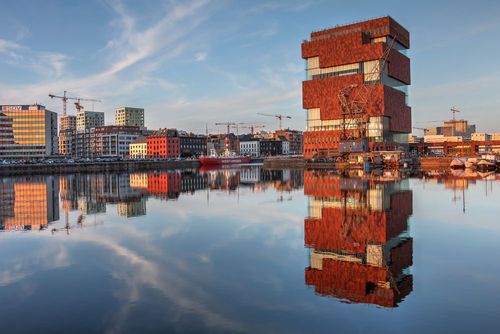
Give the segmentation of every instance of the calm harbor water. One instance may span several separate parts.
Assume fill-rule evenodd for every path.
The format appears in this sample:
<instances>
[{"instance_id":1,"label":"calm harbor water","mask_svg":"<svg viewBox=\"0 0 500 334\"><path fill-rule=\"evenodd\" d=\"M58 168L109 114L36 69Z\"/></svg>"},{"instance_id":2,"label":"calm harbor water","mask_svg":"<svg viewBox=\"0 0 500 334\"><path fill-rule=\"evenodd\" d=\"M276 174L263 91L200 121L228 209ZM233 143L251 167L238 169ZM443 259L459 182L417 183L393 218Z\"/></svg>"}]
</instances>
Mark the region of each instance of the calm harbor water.
<instances>
[{"instance_id":1,"label":"calm harbor water","mask_svg":"<svg viewBox=\"0 0 500 334\"><path fill-rule=\"evenodd\" d=\"M279 333L445 333L496 332L500 308L500 186L494 175L463 174L457 176L411 177L394 173L371 176L355 175L341 176L329 171L265 170L258 166L219 170L192 170L137 173L31 176L0 179L0 267L1 333L76 333L222 332Z\"/></svg>"}]
</instances>

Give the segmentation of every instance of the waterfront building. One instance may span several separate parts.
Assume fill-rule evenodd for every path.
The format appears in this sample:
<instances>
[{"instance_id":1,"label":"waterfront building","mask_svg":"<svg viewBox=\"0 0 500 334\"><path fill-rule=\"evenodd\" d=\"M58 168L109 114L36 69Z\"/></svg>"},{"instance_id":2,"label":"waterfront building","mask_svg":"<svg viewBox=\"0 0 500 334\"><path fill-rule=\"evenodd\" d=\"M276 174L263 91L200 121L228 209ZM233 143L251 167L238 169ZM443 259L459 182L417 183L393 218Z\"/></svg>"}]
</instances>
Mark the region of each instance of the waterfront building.
<instances>
[{"instance_id":1,"label":"waterfront building","mask_svg":"<svg viewBox=\"0 0 500 334\"><path fill-rule=\"evenodd\" d=\"M294 155L298 155L303 154L303 133L302 131L287 129L284 129L280 130L276 130L275 134L275 138L277 139L282 138L286 139L289 143L289 152L288 154Z\"/></svg>"},{"instance_id":2,"label":"waterfront building","mask_svg":"<svg viewBox=\"0 0 500 334\"><path fill-rule=\"evenodd\" d=\"M474 141L489 141L491 140L491 136L489 134L485 133L472 133L471 136L471 140Z\"/></svg>"},{"instance_id":3,"label":"waterfront building","mask_svg":"<svg viewBox=\"0 0 500 334\"><path fill-rule=\"evenodd\" d=\"M307 130L304 134L304 154L306 158L334 156L340 154L340 142L356 139L369 140L369 150L381 150L396 149L407 146L407 136L411 131L411 109L407 104L407 87L410 83L410 60L405 54L410 45L409 32L389 16L380 18L319 31L311 33L310 39L302 42L302 57L306 62L307 79L303 83L303 107L307 112Z\"/></svg>"},{"instance_id":4,"label":"waterfront building","mask_svg":"<svg viewBox=\"0 0 500 334\"><path fill-rule=\"evenodd\" d=\"M66 156L75 156L76 152L76 116L72 115L64 115L60 117L59 136L59 155Z\"/></svg>"},{"instance_id":5,"label":"waterfront building","mask_svg":"<svg viewBox=\"0 0 500 334\"><path fill-rule=\"evenodd\" d=\"M104 112L88 111L81 110L77 112L76 119L75 150L75 157L80 158L87 158L92 159L98 156L97 139L95 133L95 128L104 126Z\"/></svg>"},{"instance_id":6,"label":"waterfront building","mask_svg":"<svg viewBox=\"0 0 500 334\"><path fill-rule=\"evenodd\" d=\"M96 127L94 131L94 137L96 141L96 156L101 157L117 157L124 158L129 155L129 146L142 134L139 127L135 126L103 126L99 127Z\"/></svg>"},{"instance_id":7,"label":"waterfront building","mask_svg":"<svg viewBox=\"0 0 500 334\"><path fill-rule=\"evenodd\" d=\"M442 126L433 127L429 127L424 129L424 135L442 135L448 137L459 136L467 140L471 139L471 135L476 132L476 125L472 124L469 124L467 120L462 119L458 120L452 120L444 121Z\"/></svg>"},{"instance_id":8,"label":"waterfront building","mask_svg":"<svg viewBox=\"0 0 500 334\"><path fill-rule=\"evenodd\" d=\"M422 138L421 138L415 135L409 134L408 137L408 143L410 144L414 143L418 143L422 141L424 139Z\"/></svg>"},{"instance_id":9,"label":"waterfront building","mask_svg":"<svg viewBox=\"0 0 500 334\"><path fill-rule=\"evenodd\" d=\"M287 154L285 153L289 148L288 141L284 140L268 139L262 139L259 143L260 147L259 148L261 157L262 156L273 156Z\"/></svg>"},{"instance_id":10,"label":"waterfront building","mask_svg":"<svg viewBox=\"0 0 500 334\"><path fill-rule=\"evenodd\" d=\"M189 133L183 131L179 132L180 154L183 157L193 157L193 156L197 157L206 153L207 147L207 137L203 135L200 135Z\"/></svg>"},{"instance_id":11,"label":"waterfront building","mask_svg":"<svg viewBox=\"0 0 500 334\"><path fill-rule=\"evenodd\" d=\"M77 131L85 131L85 130L97 127L104 126L104 112L90 111L84 111L82 110L77 112L76 119L76 127Z\"/></svg>"},{"instance_id":12,"label":"waterfront building","mask_svg":"<svg viewBox=\"0 0 500 334\"><path fill-rule=\"evenodd\" d=\"M43 158L54 155L58 153L58 136L57 113L48 110L42 105L0 105L0 159L9 158L25 159L38 158Z\"/></svg>"},{"instance_id":13,"label":"waterfront building","mask_svg":"<svg viewBox=\"0 0 500 334\"><path fill-rule=\"evenodd\" d=\"M281 137L280 139L282 143L282 150L281 154L284 155L289 155L290 153L290 142L285 138Z\"/></svg>"},{"instance_id":14,"label":"waterfront building","mask_svg":"<svg viewBox=\"0 0 500 334\"><path fill-rule=\"evenodd\" d=\"M408 235L408 220L412 212L412 194L408 180L397 181L350 178L343 178L337 175L315 171L304 171L304 192L309 198L309 217L304 220L304 244L311 249L309 265L305 270L305 283L313 288L318 295L333 297L353 303L367 303L389 308L396 307L413 289L413 277L408 270L412 266L413 240Z\"/></svg>"},{"instance_id":15,"label":"waterfront building","mask_svg":"<svg viewBox=\"0 0 500 334\"><path fill-rule=\"evenodd\" d=\"M171 158L180 156L180 140L178 131L175 129L161 129L156 131L151 135L147 137L147 158Z\"/></svg>"},{"instance_id":16,"label":"waterfront building","mask_svg":"<svg viewBox=\"0 0 500 334\"><path fill-rule=\"evenodd\" d=\"M86 158L91 159L97 157L97 142L95 136L95 128L88 128L90 129L78 130L75 134L75 157L80 158Z\"/></svg>"},{"instance_id":17,"label":"waterfront building","mask_svg":"<svg viewBox=\"0 0 500 334\"><path fill-rule=\"evenodd\" d=\"M147 156L147 141L145 137L141 136L134 141L135 142L130 143L129 148L129 158L134 159L145 159Z\"/></svg>"},{"instance_id":18,"label":"waterfront building","mask_svg":"<svg viewBox=\"0 0 500 334\"><path fill-rule=\"evenodd\" d=\"M442 135L425 135L424 138L424 143L434 143L453 142L463 142L463 137L459 136L447 136L440 134Z\"/></svg>"},{"instance_id":19,"label":"waterfront building","mask_svg":"<svg viewBox=\"0 0 500 334\"><path fill-rule=\"evenodd\" d=\"M145 127L144 112L144 108L124 107L119 108L115 109L115 125L120 126L136 126L142 129Z\"/></svg>"},{"instance_id":20,"label":"waterfront building","mask_svg":"<svg viewBox=\"0 0 500 334\"><path fill-rule=\"evenodd\" d=\"M241 155L244 155L254 157L260 157L260 142L258 139L252 138L240 138L239 145L239 150Z\"/></svg>"},{"instance_id":21,"label":"waterfront building","mask_svg":"<svg viewBox=\"0 0 500 334\"><path fill-rule=\"evenodd\" d=\"M59 129L62 130L76 130L76 116L74 115L64 115L60 117L60 125Z\"/></svg>"}]
</instances>

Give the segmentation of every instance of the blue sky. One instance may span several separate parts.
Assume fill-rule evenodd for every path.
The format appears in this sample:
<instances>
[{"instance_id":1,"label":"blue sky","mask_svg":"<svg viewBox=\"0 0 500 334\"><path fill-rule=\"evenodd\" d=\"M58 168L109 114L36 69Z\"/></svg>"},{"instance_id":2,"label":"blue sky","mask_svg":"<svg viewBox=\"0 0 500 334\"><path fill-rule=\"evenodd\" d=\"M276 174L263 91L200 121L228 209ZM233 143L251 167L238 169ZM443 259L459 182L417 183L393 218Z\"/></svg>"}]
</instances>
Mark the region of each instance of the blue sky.
<instances>
[{"instance_id":1,"label":"blue sky","mask_svg":"<svg viewBox=\"0 0 500 334\"><path fill-rule=\"evenodd\" d=\"M95 110L106 111L106 123L112 125L115 107L125 105L144 107L146 111L146 125L151 128L174 127L200 132L204 131L205 123L215 132L214 122L265 122L269 130L278 126L274 119L260 116L255 113L283 113L294 117L284 125L300 129L305 129L305 115L301 102L301 82L305 76L299 45L314 30L389 14L410 31L412 82L410 96L414 126L436 125L421 122L451 118L450 107L455 105L464 112L459 116L476 123L479 131L500 132L500 119L496 117L500 104L500 36L500 3L492 1L382 1L378 2L316 1L159 1L92 0L84 1L36 1L12 0L0 2L0 104L24 104L38 102L57 112L62 109L60 100L49 100L48 93L60 94L66 89L74 95L101 99L103 103L95 105Z\"/></svg>"}]
</instances>

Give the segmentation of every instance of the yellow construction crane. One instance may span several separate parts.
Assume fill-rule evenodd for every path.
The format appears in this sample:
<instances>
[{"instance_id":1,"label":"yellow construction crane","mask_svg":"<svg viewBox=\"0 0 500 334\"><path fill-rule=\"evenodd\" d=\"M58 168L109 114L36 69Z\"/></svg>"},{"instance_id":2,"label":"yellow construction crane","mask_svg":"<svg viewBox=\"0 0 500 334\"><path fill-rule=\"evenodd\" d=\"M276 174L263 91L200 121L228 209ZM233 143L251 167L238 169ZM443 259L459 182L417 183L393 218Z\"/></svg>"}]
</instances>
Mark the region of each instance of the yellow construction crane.
<instances>
[{"instance_id":1,"label":"yellow construction crane","mask_svg":"<svg viewBox=\"0 0 500 334\"><path fill-rule=\"evenodd\" d=\"M257 113L258 115L271 117L275 117L279 122L279 130L283 129L282 128L282 119L291 119L292 117L287 115L275 114L269 114L261 113Z\"/></svg>"},{"instance_id":2,"label":"yellow construction crane","mask_svg":"<svg viewBox=\"0 0 500 334\"><path fill-rule=\"evenodd\" d=\"M50 99L51 98L57 98L62 100L63 102L63 116L67 116L67 101L70 100L75 100L78 102L75 102L75 106L79 112L84 107L80 105L80 101L82 101L101 102L101 100L96 99L92 99L77 97L71 97L67 96L67 91L64 91L63 95L59 96L54 94L49 94Z\"/></svg>"}]
</instances>

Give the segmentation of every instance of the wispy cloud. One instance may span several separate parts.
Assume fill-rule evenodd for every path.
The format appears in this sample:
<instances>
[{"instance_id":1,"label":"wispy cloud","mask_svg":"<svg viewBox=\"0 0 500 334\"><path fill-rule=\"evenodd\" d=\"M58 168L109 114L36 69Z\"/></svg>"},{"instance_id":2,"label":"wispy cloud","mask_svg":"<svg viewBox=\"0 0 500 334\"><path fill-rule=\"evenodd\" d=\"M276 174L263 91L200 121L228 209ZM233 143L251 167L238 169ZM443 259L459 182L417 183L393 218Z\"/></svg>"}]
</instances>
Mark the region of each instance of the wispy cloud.
<instances>
[{"instance_id":1,"label":"wispy cloud","mask_svg":"<svg viewBox=\"0 0 500 334\"><path fill-rule=\"evenodd\" d=\"M122 1L112 1L107 3L115 16L110 23L111 27L118 29L117 34L107 42L101 50L107 63L102 70L83 76L77 76L70 72L65 72L68 56L56 53L27 52L33 50L11 41L0 40L0 53L11 62L21 64L26 61L26 54L37 54L37 62L33 56L31 68L40 74L39 79L34 79L32 84L15 86L11 85L0 84L3 103L18 103L25 100L28 95L34 100L44 100L49 92L59 92L65 90L76 92L80 95L101 98L104 102L101 108L111 110L115 107L115 101L142 87L150 86L167 90L175 89L176 85L165 78L156 76L155 73L159 67L183 54L187 47L186 36L194 30L209 17L210 11L206 9L208 1L203 0L191 2L173 3L164 8L164 14L157 20L142 28L138 27L137 20L127 9ZM51 105L58 111L60 105L55 103ZM53 73L49 76L46 69L50 69Z\"/></svg>"},{"instance_id":2,"label":"wispy cloud","mask_svg":"<svg viewBox=\"0 0 500 334\"><path fill-rule=\"evenodd\" d=\"M284 11L299 12L307 9L315 2L311 1L268 1L258 4L248 10L251 12L258 12L274 10Z\"/></svg>"},{"instance_id":3,"label":"wispy cloud","mask_svg":"<svg viewBox=\"0 0 500 334\"><path fill-rule=\"evenodd\" d=\"M61 77L64 73L67 61L68 61L69 57L61 53L51 52L37 51L16 42L3 39L0 39L0 60L10 65L13 65L17 67L28 68L41 75L55 77Z\"/></svg>"},{"instance_id":4,"label":"wispy cloud","mask_svg":"<svg viewBox=\"0 0 500 334\"><path fill-rule=\"evenodd\" d=\"M34 63L31 69L37 73L28 84L0 83L1 103L43 102L50 110L61 111L60 101L46 99L48 93L59 93L66 90L83 97L99 98L104 101L97 110L110 111L120 104L129 103L139 104L147 109L146 125L153 128L167 124L196 131L205 127L206 122L218 121L230 115L235 119L261 120L255 112L271 112L296 113L297 121L302 118L300 102L300 74L287 68L270 69L276 62L285 63L282 51L277 59L274 54L258 55L251 67L264 60L266 68L251 70L247 67L238 67L238 62L223 63L219 54L209 58L209 50L220 50L223 46L238 48L237 42L224 39L227 34L226 30L200 28L221 8L219 4L213 5L206 0L183 2L167 2L152 19L147 20L120 0L103 2L112 16L108 24L108 33L111 37L101 45L98 62L92 65L93 70L82 75L71 69L71 56L54 53L41 54L38 67ZM273 20L260 30L246 29L238 37L249 42L268 40L278 33L279 21ZM12 62L17 61L23 46L15 42L0 40L0 54ZM199 85L211 74L218 77L219 87L210 81L206 94L192 95L192 81ZM189 61L199 63L204 76L196 79L191 72L186 76L179 76L179 64L189 70ZM31 50L33 54L40 54L37 50ZM250 54L254 50L249 50L245 53ZM304 122L298 121L299 127Z\"/></svg>"}]
</instances>

